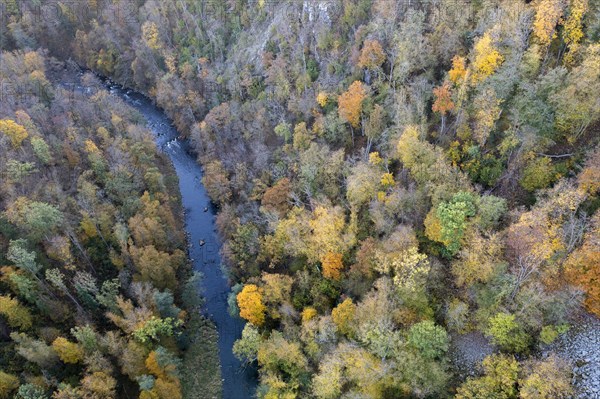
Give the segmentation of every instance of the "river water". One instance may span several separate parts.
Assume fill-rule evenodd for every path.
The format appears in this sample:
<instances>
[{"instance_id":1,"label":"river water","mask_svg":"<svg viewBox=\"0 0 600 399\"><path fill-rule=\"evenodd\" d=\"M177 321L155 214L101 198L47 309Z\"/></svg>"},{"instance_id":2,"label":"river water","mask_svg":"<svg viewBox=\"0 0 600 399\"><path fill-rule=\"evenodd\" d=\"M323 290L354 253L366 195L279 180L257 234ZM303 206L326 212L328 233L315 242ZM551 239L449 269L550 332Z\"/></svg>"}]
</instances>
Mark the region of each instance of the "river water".
<instances>
[{"instance_id":1,"label":"river water","mask_svg":"<svg viewBox=\"0 0 600 399\"><path fill-rule=\"evenodd\" d=\"M144 95L105 80L105 87L114 95L118 96L143 116L149 129L154 135L157 147L169 157L178 176L182 202L185 212L185 226L190 246L189 253L194 269L203 273L201 292L206 301L202 312L214 322L219 334L218 346L223 382L223 399L246 399L254 397L257 381L257 373L253 367L245 367L232 353L233 344L240 336L245 323L238 317L231 317L228 311L227 299L230 288L221 269L220 244L215 226L216 212L201 181L203 173L187 140L181 140L178 133L167 116ZM573 382L577 399L600 399L600 321L592 316L587 316L586 322L572 329L553 345L542 352L542 357L553 351L574 365ZM472 375L480 361L494 349L484 340L466 336L455 340L455 354L454 367Z\"/></svg>"},{"instance_id":2,"label":"river water","mask_svg":"<svg viewBox=\"0 0 600 399\"><path fill-rule=\"evenodd\" d=\"M158 148L169 156L179 179L179 186L185 214L185 226L190 246L189 253L194 269L203 273L202 294L205 299L204 312L215 324L219 335L218 345L223 383L223 399L244 399L253 397L257 381L256 372L252 367L245 367L232 353L233 344L240 336L245 323L238 317L231 317L228 311L227 298L230 287L221 269L220 244L215 225L216 212L201 181L203 172L187 140L181 140L178 133L164 113L153 104L151 100L141 94L106 81L105 85L112 94L118 96L135 109L145 118L148 127L154 134Z\"/></svg>"}]
</instances>

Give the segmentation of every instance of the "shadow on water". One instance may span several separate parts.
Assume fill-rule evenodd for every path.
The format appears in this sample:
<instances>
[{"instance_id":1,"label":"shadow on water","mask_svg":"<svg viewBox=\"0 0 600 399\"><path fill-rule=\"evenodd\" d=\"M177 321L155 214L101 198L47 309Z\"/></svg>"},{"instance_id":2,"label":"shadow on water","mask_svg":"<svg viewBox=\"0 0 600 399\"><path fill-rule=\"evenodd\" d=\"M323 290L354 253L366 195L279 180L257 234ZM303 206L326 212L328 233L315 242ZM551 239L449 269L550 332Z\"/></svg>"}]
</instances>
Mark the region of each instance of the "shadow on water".
<instances>
[{"instance_id":1,"label":"shadow on water","mask_svg":"<svg viewBox=\"0 0 600 399\"><path fill-rule=\"evenodd\" d=\"M146 97L141 94L113 83L107 79L102 79L105 87L114 95L118 96L135 109L145 118L148 127L153 133L158 147L169 156L178 176L182 202L185 212L185 222L189 244L189 253L194 269L201 272L204 277L202 281L202 293L205 299L204 314L216 324L219 335L218 347L223 381L223 399L244 399L254 397L257 382L257 373L255 368L249 366L245 367L232 353L233 344L240 336L245 323L238 317L231 317L228 311L227 298L230 288L221 268L220 250L221 244L216 233L215 220L216 212L201 181L203 172L187 140L182 140L168 117Z\"/></svg>"}]
</instances>

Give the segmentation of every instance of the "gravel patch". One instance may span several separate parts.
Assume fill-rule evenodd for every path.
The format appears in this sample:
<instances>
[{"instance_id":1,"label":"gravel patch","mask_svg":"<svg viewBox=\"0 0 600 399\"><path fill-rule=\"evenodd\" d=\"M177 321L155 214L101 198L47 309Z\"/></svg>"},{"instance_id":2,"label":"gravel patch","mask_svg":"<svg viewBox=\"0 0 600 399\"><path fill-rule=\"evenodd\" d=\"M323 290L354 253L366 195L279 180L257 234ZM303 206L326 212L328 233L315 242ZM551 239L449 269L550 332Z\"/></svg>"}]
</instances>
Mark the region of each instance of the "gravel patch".
<instances>
[{"instance_id":1,"label":"gravel patch","mask_svg":"<svg viewBox=\"0 0 600 399\"><path fill-rule=\"evenodd\" d=\"M542 356L547 356L551 353L555 353L570 363L573 368L573 382L576 392L574 398L579 399L600 399L600 319L590 315L585 315L582 319L573 325L570 330L542 351Z\"/></svg>"},{"instance_id":2,"label":"gravel patch","mask_svg":"<svg viewBox=\"0 0 600 399\"><path fill-rule=\"evenodd\" d=\"M484 358L493 353L494 349L485 336L479 332L473 332L461 335L451 335L450 357L457 378L461 381L470 376L475 376L480 371L480 365Z\"/></svg>"},{"instance_id":3,"label":"gravel patch","mask_svg":"<svg viewBox=\"0 0 600 399\"><path fill-rule=\"evenodd\" d=\"M553 344L543 347L537 355L544 358L554 353L564 359L572 368L572 383L575 389L574 399L600 399L600 318L587 314L579 318L572 326L570 330L561 336ZM450 358L458 381L463 381L468 377L478 375L480 371L480 366L483 359L494 352L494 348L483 334L475 331L467 334L451 336Z\"/></svg>"}]
</instances>

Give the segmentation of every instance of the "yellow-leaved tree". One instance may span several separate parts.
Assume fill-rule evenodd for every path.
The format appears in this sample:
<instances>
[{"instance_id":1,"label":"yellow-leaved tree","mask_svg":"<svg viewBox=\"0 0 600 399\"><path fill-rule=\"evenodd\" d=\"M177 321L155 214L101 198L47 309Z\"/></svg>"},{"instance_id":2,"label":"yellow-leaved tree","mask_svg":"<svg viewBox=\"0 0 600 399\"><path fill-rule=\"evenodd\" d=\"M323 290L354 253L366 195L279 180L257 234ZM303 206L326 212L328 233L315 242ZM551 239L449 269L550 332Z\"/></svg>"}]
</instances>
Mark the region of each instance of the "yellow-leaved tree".
<instances>
[{"instance_id":1,"label":"yellow-leaved tree","mask_svg":"<svg viewBox=\"0 0 600 399\"><path fill-rule=\"evenodd\" d=\"M342 256L340 253L327 252L321 259L322 267L322 272L325 277L330 279L339 280L341 276L341 270L343 269Z\"/></svg>"},{"instance_id":2,"label":"yellow-leaved tree","mask_svg":"<svg viewBox=\"0 0 600 399\"><path fill-rule=\"evenodd\" d=\"M325 107L329 98L328 94L326 92L320 91L322 92L319 92L316 98L317 103L322 107Z\"/></svg>"},{"instance_id":3,"label":"yellow-leaved tree","mask_svg":"<svg viewBox=\"0 0 600 399\"><path fill-rule=\"evenodd\" d=\"M177 374L177 367L174 356L162 347L160 347L156 350L150 352L145 362L146 368L152 375L156 377L153 386L151 390L143 390L140 394L141 399L182 399L181 384Z\"/></svg>"},{"instance_id":4,"label":"yellow-leaved tree","mask_svg":"<svg viewBox=\"0 0 600 399\"><path fill-rule=\"evenodd\" d=\"M547 46L556 36L556 28L561 20L565 7L565 0L538 0L535 6L536 10L533 25L533 31L536 38L542 46Z\"/></svg>"},{"instance_id":5,"label":"yellow-leaved tree","mask_svg":"<svg viewBox=\"0 0 600 399\"><path fill-rule=\"evenodd\" d=\"M318 313L316 309L312 307L307 307L305 308L304 308L301 314L303 324L309 321L315 317Z\"/></svg>"},{"instance_id":6,"label":"yellow-leaved tree","mask_svg":"<svg viewBox=\"0 0 600 399\"><path fill-rule=\"evenodd\" d=\"M24 140L29 136L25 127L9 119L0 120L0 132L5 135L10 139L13 148L19 148Z\"/></svg>"},{"instance_id":7,"label":"yellow-leaved tree","mask_svg":"<svg viewBox=\"0 0 600 399\"><path fill-rule=\"evenodd\" d=\"M352 330L352 324L355 316L356 310L356 306L353 302L351 298L347 298L335 308L332 311L332 318L339 332L345 335L351 334Z\"/></svg>"},{"instance_id":8,"label":"yellow-leaved tree","mask_svg":"<svg viewBox=\"0 0 600 399\"><path fill-rule=\"evenodd\" d=\"M12 392L19 387L19 379L17 376L0 371L0 398L5 399L12 398Z\"/></svg>"},{"instance_id":9,"label":"yellow-leaved tree","mask_svg":"<svg viewBox=\"0 0 600 399\"><path fill-rule=\"evenodd\" d=\"M256 326L261 326L265 321L265 315L266 307L263 302L263 293L261 288L253 284L247 284L237 296L237 301L240 312L240 316Z\"/></svg>"},{"instance_id":10,"label":"yellow-leaved tree","mask_svg":"<svg viewBox=\"0 0 600 399\"><path fill-rule=\"evenodd\" d=\"M504 60L504 58L495 47L491 36L489 32L486 32L477 42L474 47L474 57L472 65L473 70L472 79L473 83L478 83L484 80L495 72L497 68L501 65Z\"/></svg>"},{"instance_id":11,"label":"yellow-leaved tree","mask_svg":"<svg viewBox=\"0 0 600 399\"><path fill-rule=\"evenodd\" d=\"M425 280L430 270L430 264L426 255L419 252L417 246L413 246L405 250L386 253L377 251L375 255L376 259L376 270L383 274L389 274L393 275L393 282L399 288L409 291L418 291L424 287Z\"/></svg>"},{"instance_id":12,"label":"yellow-leaved tree","mask_svg":"<svg viewBox=\"0 0 600 399\"><path fill-rule=\"evenodd\" d=\"M4 316L9 325L14 328L18 328L24 330L31 328L33 320L32 316L27 307L21 305L17 299L6 296L0 295L0 315Z\"/></svg>"},{"instance_id":13,"label":"yellow-leaved tree","mask_svg":"<svg viewBox=\"0 0 600 399\"><path fill-rule=\"evenodd\" d=\"M564 29L562 33L563 39L568 48L568 52L565 56L565 64L572 64L574 60L574 55L579 47L579 44L584 35L583 30L583 18L588 9L588 0L571 0L568 16L563 25Z\"/></svg>"},{"instance_id":14,"label":"yellow-leaved tree","mask_svg":"<svg viewBox=\"0 0 600 399\"><path fill-rule=\"evenodd\" d=\"M354 242L355 238L350 228L346 224L344 211L340 207L328 208L321 206L317 206L313 212L311 220L309 222L309 226L312 232L308 241L309 246L306 251L307 256L311 262L321 261L326 254L331 253L339 253L343 254Z\"/></svg>"},{"instance_id":15,"label":"yellow-leaved tree","mask_svg":"<svg viewBox=\"0 0 600 399\"><path fill-rule=\"evenodd\" d=\"M448 76L451 82L455 84L459 84L466 77L467 73L465 58L457 55L452 58L452 68L448 71Z\"/></svg>"},{"instance_id":16,"label":"yellow-leaved tree","mask_svg":"<svg viewBox=\"0 0 600 399\"><path fill-rule=\"evenodd\" d=\"M63 337L58 337L53 341L52 346L59 356L61 360L65 363L71 364L75 364L81 361L84 357L84 352L80 345L76 343L71 342Z\"/></svg>"},{"instance_id":17,"label":"yellow-leaved tree","mask_svg":"<svg viewBox=\"0 0 600 399\"><path fill-rule=\"evenodd\" d=\"M154 50L161 48L159 31L157 26L154 22L146 21L142 26L142 35L147 46Z\"/></svg>"}]
</instances>

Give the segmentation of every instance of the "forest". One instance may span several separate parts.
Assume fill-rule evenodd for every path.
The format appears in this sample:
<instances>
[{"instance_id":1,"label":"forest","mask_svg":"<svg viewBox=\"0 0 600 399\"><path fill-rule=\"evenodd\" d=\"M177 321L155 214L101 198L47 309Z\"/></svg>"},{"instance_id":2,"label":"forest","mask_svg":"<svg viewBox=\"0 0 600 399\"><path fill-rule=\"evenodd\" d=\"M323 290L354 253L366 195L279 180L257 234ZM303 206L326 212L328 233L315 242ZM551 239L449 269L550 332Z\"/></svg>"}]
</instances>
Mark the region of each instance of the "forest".
<instances>
[{"instance_id":1,"label":"forest","mask_svg":"<svg viewBox=\"0 0 600 399\"><path fill-rule=\"evenodd\" d=\"M0 0L0 81L2 92L0 111L0 398L184 398L219 397L219 374L213 370L215 327L197 311L203 305L196 288L200 277L190 266L176 174L135 111L102 90L97 75L108 77L151 98L190 142L204 171L202 182L218 210L216 224L222 243L223 267L230 283L229 312L247 321L233 353L259 373L255 397L267 399L319 398L594 399L600 388L575 386L574 365L551 348L583 320L600 318L600 0L274 0ZM469 371L458 365L452 354L460 337L480 337L491 348ZM85 93L64 86L62 74L68 63L91 71L82 77Z\"/></svg>"}]
</instances>

